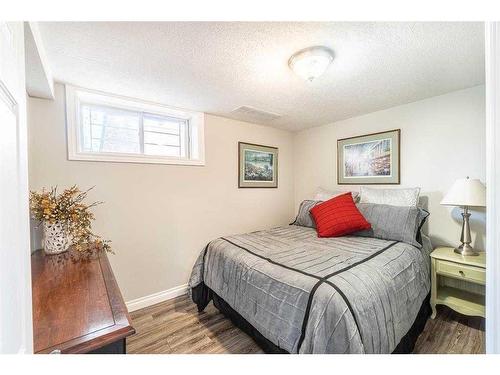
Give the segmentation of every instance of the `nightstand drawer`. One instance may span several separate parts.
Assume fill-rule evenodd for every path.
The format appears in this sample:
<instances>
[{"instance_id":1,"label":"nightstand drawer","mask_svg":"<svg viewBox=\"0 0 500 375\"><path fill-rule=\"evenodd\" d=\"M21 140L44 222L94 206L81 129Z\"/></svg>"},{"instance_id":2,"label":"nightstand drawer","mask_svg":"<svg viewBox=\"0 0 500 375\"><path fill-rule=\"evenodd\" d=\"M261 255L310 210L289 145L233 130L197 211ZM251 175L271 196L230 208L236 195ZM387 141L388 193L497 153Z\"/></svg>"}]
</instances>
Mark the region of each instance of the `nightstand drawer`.
<instances>
[{"instance_id":1,"label":"nightstand drawer","mask_svg":"<svg viewBox=\"0 0 500 375\"><path fill-rule=\"evenodd\" d=\"M437 274L439 274L458 279L461 279L481 284L485 284L485 269L477 267L470 266L439 260L436 263L436 270Z\"/></svg>"}]
</instances>

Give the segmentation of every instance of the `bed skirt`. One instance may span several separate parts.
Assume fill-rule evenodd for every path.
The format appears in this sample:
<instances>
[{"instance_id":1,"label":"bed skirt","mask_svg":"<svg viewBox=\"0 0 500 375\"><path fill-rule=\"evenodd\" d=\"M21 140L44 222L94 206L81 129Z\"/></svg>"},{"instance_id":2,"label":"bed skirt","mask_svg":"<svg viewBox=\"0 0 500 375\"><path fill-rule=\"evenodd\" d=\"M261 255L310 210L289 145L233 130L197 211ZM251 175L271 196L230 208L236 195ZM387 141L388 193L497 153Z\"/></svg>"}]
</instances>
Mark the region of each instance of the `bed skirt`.
<instances>
[{"instance_id":1,"label":"bed skirt","mask_svg":"<svg viewBox=\"0 0 500 375\"><path fill-rule=\"evenodd\" d=\"M253 338L265 353L276 354L290 354L285 350L280 348L266 338L237 312L222 298L215 293L203 283L192 289L192 296L193 300L197 305L199 311L203 311L210 301L213 300L214 305L221 313L227 317L239 328ZM416 318L410 329L395 348L392 354L408 354L412 352L419 335L424 329L426 323L431 313L430 303L429 305L430 293L424 300L420 308Z\"/></svg>"}]
</instances>

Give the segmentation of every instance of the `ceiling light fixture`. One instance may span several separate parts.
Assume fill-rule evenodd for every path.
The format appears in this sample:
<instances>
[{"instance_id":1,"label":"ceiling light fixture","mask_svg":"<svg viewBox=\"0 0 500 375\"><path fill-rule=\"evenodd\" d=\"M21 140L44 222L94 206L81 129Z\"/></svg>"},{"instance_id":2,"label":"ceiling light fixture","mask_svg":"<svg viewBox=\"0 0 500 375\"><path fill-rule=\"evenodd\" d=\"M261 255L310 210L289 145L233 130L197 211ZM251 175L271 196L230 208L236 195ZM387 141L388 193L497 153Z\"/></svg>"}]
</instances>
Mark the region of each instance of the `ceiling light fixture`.
<instances>
[{"instance_id":1,"label":"ceiling light fixture","mask_svg":"<svg viewBox=\"0 0 500 375\"><path fill-rule=\"evenodd\" d=\"M312 81L322 75L334 59L333 51L326 47L322 46L313 46L299 51L292 55L288 61L288 64L291 70L304 79Z\"/></svg>"}]
</instances>

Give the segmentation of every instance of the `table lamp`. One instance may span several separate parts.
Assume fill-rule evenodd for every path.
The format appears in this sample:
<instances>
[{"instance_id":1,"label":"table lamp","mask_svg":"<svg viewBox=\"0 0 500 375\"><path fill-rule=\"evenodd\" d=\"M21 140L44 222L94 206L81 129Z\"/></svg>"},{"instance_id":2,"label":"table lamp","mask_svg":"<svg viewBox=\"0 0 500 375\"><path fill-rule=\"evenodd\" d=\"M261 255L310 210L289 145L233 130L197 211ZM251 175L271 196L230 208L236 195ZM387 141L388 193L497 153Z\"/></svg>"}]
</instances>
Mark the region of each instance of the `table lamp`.
<instances>
[{"instance_id":1,"label":"table lamp","mask_svg":"<svg viewBox=\"0 0 500 375\"><path fill-rule=\"evenodd\" d=\"M441 202L442 205L455 206L459 206L463 208L463 212L462 215L463 219L461 237L461 245L453 250L456 252L464 256L478 255L471 245L471 238L469 222L470 215L469 208L472 207L486 207L486 189L479 179L471 179L468 177L464 179L458 179L453 185Z\"/></svg>"}]
</instances>

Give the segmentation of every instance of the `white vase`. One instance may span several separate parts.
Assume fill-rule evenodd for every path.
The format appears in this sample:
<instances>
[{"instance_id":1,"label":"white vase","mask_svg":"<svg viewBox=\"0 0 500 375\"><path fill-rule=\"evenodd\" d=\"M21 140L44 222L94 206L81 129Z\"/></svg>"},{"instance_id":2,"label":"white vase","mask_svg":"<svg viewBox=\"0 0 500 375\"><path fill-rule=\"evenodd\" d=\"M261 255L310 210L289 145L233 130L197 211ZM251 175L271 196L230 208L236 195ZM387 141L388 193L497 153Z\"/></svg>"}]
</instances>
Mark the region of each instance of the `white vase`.
<instances>
[{"instance_id":1,"label":"white vase","mask_svg":"<svg viewBox=\"0 0 500 375\"><path fill-rule=\"evenodd\" d=\"M49 255L58 254L64 252L68 250L71 243L71 239L67 232L65 227L63 223L59 222L52 223L44 222L43 227L44 236L43 241L44 252Z\"/></svg>"}]
</instances>

